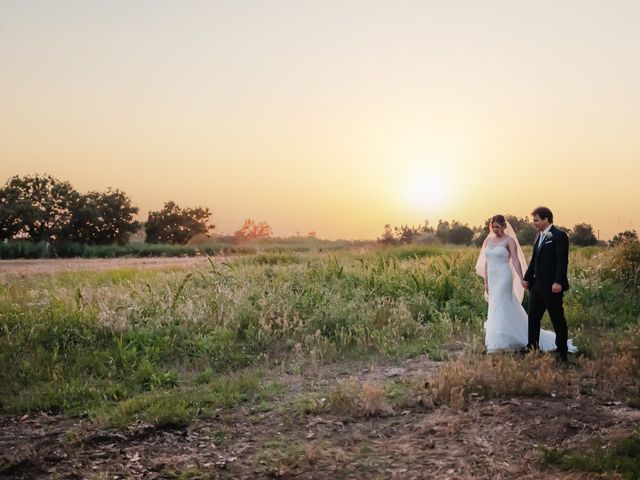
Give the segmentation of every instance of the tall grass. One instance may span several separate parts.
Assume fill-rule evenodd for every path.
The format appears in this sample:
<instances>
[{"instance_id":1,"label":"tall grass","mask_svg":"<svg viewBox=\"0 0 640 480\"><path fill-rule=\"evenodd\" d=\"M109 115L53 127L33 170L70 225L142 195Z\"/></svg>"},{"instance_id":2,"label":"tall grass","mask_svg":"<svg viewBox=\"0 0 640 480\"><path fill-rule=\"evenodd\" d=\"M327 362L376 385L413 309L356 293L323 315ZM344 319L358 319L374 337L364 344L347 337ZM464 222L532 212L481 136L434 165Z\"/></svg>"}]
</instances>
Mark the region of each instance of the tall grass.
<instances>
[{"instance_id":1,"label":"tall grass","mask_svg":"<svg viewBox=\"0 0 640 480\"><path fill-rule=\"evenodd\" d=\"M188 384L194 376L206 371L229 372L275 358L292 355L324 361L364 355L418 353L436 349L457 323L479 325L484 306L477 292L476 279L469 274L474 251L457 251L445 256L401 260L387 252L358 255L340 252L328 256L292 253L261 254L194 270L155 272L124 270L89 273L70 273L14 279L0 288L0 385L3 391L0 407L9 413L33 410L62 411L72 414L95 413L102 402L121 402L147 391L167 390Z\"/></svg>"},{"instance_id":2,"label":"tall grass","mask_svg":"<svg viewBox=\"0 0 640 480\"><path fill-rule=\"evenodd\" d=\"M201 397L199 387L245 368L269 365L272 360L297 359L324 362L365 356L430 354L434 358L446 357L442 346L448 338L461 332L481 336L486 309L479 279L473 272L477 249L422 246L413 248L381 249L366 253L342 251L328 253L271 252L236 258L222 264L212 262L202 268L174 271L114 270L12 278L11 282L0 284L0 411L16 413L41 410L114 419L106 410L137 411L141 418L152 418L149 405L179 404L177 392L189 392ZM624 293L628 287L610 276L610 250L595 249L589 255L572 258L572 289L566 299L571 331L585 357L600 356L593 332L604 326L612 339L623 329L639 323L640 299ZM175 417L179 420L207 411L196 403L176 407ZM467 376L459 383L464 395L471 392ZM267 387L257 381L256 392ZM514 393L524 386L513 385Z\"/></svg>"}]
</instances>

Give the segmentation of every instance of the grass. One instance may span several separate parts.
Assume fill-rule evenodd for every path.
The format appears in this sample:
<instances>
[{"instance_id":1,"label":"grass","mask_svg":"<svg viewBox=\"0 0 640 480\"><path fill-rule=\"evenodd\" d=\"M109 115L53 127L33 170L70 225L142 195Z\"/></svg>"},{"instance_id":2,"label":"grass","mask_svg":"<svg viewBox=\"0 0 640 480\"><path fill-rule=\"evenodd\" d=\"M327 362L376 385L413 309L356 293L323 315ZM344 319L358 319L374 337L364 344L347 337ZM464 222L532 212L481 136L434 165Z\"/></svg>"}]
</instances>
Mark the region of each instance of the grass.
<instances>
[{"instance_id":1,"label":"grass","mask_svg":"<svg viewBox=\"0 0 640 480\"><path fill-rule=\"evenodd\" d=\"M329 392L328 396L303 400L301 404L304 412L315 414L325 412L352 417L369 416L385 416L394 414L394 409L387 400L384 388L378 384L367 382L360 382L352 378L341 383Z\"/></svg>"},{"instance_id":2,"label":"grass","mask_svg":"<svg viewBox=\"0 0 640 480\"><path fill-rule=\"evenodd\" d=\"M170 455L159 474L169 478L231 478L240 470L260 477L312 476L321 472L360 477L419 463L428 438L414 438L413 426L427 420L458 419L488 406L482 399L540 396L578 403L586 398L598 405L621 404L638 409L640 385L640 302L634 281L636 254L619 249L592 248L572 250L570 278L572 286L565 303L571 336L580 350L567 367L557 367L552 355L483 354L483 325L486 314L480 279L473 272L477 249L424 245L368 250L331 249L329 245L307 241L296 243L265 242L246 245L248 254L194 268L149 271L128 269L14 277L0 283L0 413L15 415L41 411L84 418L64 434L65 447L87 449L95 432L113 428L125 433L141 426L146 429L181 427L196 422L191 433L206 425L206 437L221 454L232 452L250 435L256 442L239 460L219 467ZM561 450L556 440L538 440L546 465L533 466L619 478L638 478L638 434L605 440L606 430L597 430L604 440L588 445L564 438ZM308 374L319 365L340 362L340 375L354 373L345 365L386 363L391 356L397 361L420 354L441 363L429 366L430 378L379 377L377 370L367 381L354 377L327 384ZM28 467L25 454L0 467L5 473ZM380 447L404 440L408 443L395 451ZM320 373L334 372L335 365L325 365ZM372 428L366 436L358 434L368 425Z\"/></svg>"},{"instance_id":3,"label":"grass","mask_svg":"<svg viewBox=\"0 0 640 480\"><path fill-rule=\"evenodd\" d=\"M240 258L223 265L212 263L201 269L153 272L125 269L102 272L66 273L15 278L0 286L0 411L16 414L37 411L97 416L105 404L141 402L140 411L151 409L145 404L161 404L173 392L188 392L213 378L292 356L323 361L379 355L405 356L429 352L440 355L440 344L462 324L477 326L485 304L473 294L477 280L468 274L474 251L454 250L445 261L442 256L400 261L384 252L357 255L346 252L331 254L272 253ZM183 414L190 415L196 407L186 405ZM411 279L420 273L419 284ZM179 411L169 417L180 417ZM453 284L466 287L453 289Z\"/></svg>"},{"instance_id":4,"label":"grass","mask_svg":"<svg viewBox=\"0 0 640 480\"><path fill-rule=\"evenodd\" d=\"M449 360L448 339L464 337L468 352L462 359L450 360L429 387L434 403L463 406L470 396L544 395L567 389L568 378L579 388L598 388L613 395L623 394L633 399L638 363L640 300L630 293L636 286L611 274L612 269L626 267L627 256L605 248L573 253L571 276L573 287L567 296L566 308L571 332L582 353L575 373L557 370L546 356L522 361L511 357L477 355L486 311L480 280L473 272L477 249L419 245L362 252L277 251L286 244L262 244L263 252L187 270L143 271L130 269L17 277L0 284L0 412L16 414L43 411L90 417L115 426L138 419L158 424L190 421L217 408L230 408L244 402L269 408L271 391L257 380L242 380L244 373L267 368L282 360L321 362L384 356L404 357L427 353L433 360ZM391 399L386 386L346 384L328 395L328 410L353 415L383 415L400 405L398 394ZM622 334L627 339L624 347L618 342Z\"/></svg>"},{"instance_id":5,"label":"grass","mask_svg":"<svg viewBox=\"0 0 640 480\"><path fill-rule=\"evenodd\" d=\"M383 383L359 380L352 377L339 383L334 387L325 392L315 393L311 395L306 394L299 397L296 402L299 411L306 415L312 415L331 414L345 418L354 419L366 417L383 417L392 416L404 410L409 409L425 410L428 406L425 402L426 398L424 386L414 381L399 380Z\"/></svg>"},{"instance_id":6,"label":"grass","mask_svg":"<svg viewBox=\"0 0 640 480\"><path fill-rule=\"evenodd\" d=\"M592 443L591 447L586 451L558 449L543 449L544 460L547 464L557 466L568 471L581 471L605 474L614 473L620 478L627 480L634 480L640 478L640 434L636 433L630 436L615 439L610 442L597 441Z\"/></svg>"},{"instance_id":7,"label":"grass","mask_svg":"<svg viewBox=\"0 0 640 480\"><path fill-rule=\"evenodd\" d=\"M531 354L522 358L510 353L486 355L468 354L448 363L428 381L429 396L436 405L448 405L462 409L470 399L518 396L556 396L575 397L585 394L598 396L606 400L622 395L626 392L637 392L640 387L640 331L634 329L626 332L625 340L608 343L602 340L596 353L592 356L579 355L563 368L558 368L554 354ZM634 399L628 401L633 405Z\"/></svg>"},{"instance_id":8,"label":"grass","mask_svg":"<svg viewBox=\"0 0 640 480\"><path fill-rule=\"evenodd\" d=\"M299 237L263 239L258 239L237 244L233 237L224 237L219 239L200 239L187 245L151 244L135 241L125 245L90 245L67 241L52 243L41 242L35 243L23 239L9 242L0 242L0 259L84 258L148 257L166 257L208 255L284 254L341 251L353 248L366 249L375 248L375 241L349 241L341 240L333 241Z\"/></svg>"},{"instance_id":9,"label":"grass","mask_svg":"<svg viewBox=\"0 0 640 480\"><path fill-rule=\"evenodd\" d=\"M114 428L122 428L136 421L141 421L159 426L189 425L195 418L205 418L213 416L218 410L232 408L242 404L253 404L264 410L267 400L281 391L281 387L275 383L262 383L262 375L254 370L230 378L221 377L213 378L209 382L178 389L156 390L140 394L121 402L103 405L96 416L96 423Z\"/></svg>"}]
</instances>

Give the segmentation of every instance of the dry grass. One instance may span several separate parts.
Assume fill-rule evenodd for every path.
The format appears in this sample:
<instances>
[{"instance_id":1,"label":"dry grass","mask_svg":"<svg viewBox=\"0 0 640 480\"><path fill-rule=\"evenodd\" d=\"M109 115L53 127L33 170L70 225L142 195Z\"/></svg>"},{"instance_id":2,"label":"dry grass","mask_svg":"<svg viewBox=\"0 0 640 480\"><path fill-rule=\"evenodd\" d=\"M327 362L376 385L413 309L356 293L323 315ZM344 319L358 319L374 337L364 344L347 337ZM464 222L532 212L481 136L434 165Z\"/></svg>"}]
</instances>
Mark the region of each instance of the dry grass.
<instances>
[{"instance_id":1,"label":"dry grass","mask_svg":"<svg viewBox=\"0 0 640 480\"><path fill-rule=\"evenodd\" d=\"M579 358L578 363L578 372L582 389L588 388L597 391L603 396L612 397L624 392L638 394L640 386L640 341L632 335L618 344L618 352L611 355L605 355L595 358Z\"/></svg>"},{"instance_id":2,"label":"dry grass","mask_svg":"<svg viewBox=\"0 0 640 480\"><path fill-rule=\"evenodd\" d=\"M521 359L506 354L479 357L467 355L445 365L440 372L427 381L427 389L431 394L433 401L436 405L446 404L456 408L463 408L470 397L481 397L490 398L517 395L529 396L556 393L567 388L570 384L565 372L560 371L556 366L553 357L542 355L531 355Z\"/></svg>"},{"instance_id":3,"label":"dry grass","mask_svg":"<svg viewBox=\"0 0 640 480\"><path fill-rule=\"evenodd\" d=\"M380 384L362 381L353 377L339 383L324 397L302 400L302 408L305 413L313 414L332 413L336 415L346 416L354 418L363 417L380 417L394 414L394 410L387 397L384 387Z\"/></svg>"},{"instance_id":4,"label":"dry grass","mask_svg":"<svg viewBox=\"0 0 640 480\"><path fill-rule=\"evenodd\" d=\"M382 416L394 414L393 408L388 404L384 390L381 385L367 382L360 382L353 378L340 384L332 391L329 397L330 411L347 413L355 417L360 416Z\"/></svg>"},{"instance_id":5,"label":"dry grass","mask_svg":"<svg viewBox=\"0 0 640 480\"><path fill-rule=\"evenodd\" d=\"M426 387L433 402L437 405L448 405L455 408L463 408L471 398L491 398L515 396L557 396L576 397L586 393L606 399L626 393L637 394L640 383L640 352L637 341L629 340L619 346L619 352L595 358L578 358L576 362L562 367L557 365L554 356L542 354L528 355L523 358L507 354L489 355L485 356L467 355L445 365L439 372L428 379Z\"/></svg>"},{"instance_id":6,"label":"dry grass","mask_svg":"<svg viewBox=\"0 0 640 480\"><path fill-rule=\"evenodd\" d=\"M293 478L305 472L320 471L329 473L338 471L352 460L351 456L341 447L331 445L324 442L301 442L288 445L282 444L266 446L252 460L259 466L256 470L266 474L271 478Z\"/></svg>"}]
</instances>

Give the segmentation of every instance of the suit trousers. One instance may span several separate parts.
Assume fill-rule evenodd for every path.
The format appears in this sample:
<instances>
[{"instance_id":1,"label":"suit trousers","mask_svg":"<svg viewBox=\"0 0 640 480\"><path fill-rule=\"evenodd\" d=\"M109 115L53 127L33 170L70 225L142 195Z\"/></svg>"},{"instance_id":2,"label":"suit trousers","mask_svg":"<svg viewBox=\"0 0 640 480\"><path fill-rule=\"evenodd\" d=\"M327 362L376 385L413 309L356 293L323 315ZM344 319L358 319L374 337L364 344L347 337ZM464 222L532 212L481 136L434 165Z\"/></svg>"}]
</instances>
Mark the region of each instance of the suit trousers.
<instances>
[{"instance_id":1,"label":"suit trousers","mask_svg":"<svg viewBox=\"0 0 640 480\"><path fill-rule=\"evenodd\" d=\"M530 289L528 320L528 343L527 348L532 349L538 349L541 325L541 321L545 311L548 311L556 336L556 343L557 351L560 355L566 356L568 349L567 345L568 337L568 329L563 306L563 293L553 293L551 290L551 284L543 284L534 281Z\"/></svg>"}]
</instances>

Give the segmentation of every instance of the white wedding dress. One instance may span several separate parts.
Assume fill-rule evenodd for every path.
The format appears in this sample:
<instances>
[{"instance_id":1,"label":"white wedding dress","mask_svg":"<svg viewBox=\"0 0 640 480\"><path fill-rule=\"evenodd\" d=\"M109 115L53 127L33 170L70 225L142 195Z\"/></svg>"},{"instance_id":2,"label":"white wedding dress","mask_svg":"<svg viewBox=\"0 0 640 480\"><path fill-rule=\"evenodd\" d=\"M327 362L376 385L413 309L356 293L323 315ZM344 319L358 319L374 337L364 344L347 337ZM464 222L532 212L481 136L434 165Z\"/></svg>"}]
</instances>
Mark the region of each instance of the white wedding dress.
<instances>
[{"instance_id":1,"label":"white wedding dress","mask_svg":"<svg viewBox=\"0 0 640 480\"><path fill-rule=\"evenodd\" d=\"M528 340L528 315L516 297L513 290L514 286L512 270L510 266L510 256L506 242L502 241L493 245L488 241L484 252L486 259L488 286L488 314L485 326L485 344L488 352L494 352L500 350L518 350L526 347ZM540 333L539 346L542 351L556 351L555 332L542 329ZM570 339L568 343L568 352L575 352L576 350Z\"/></svg>"}]
</instances>

